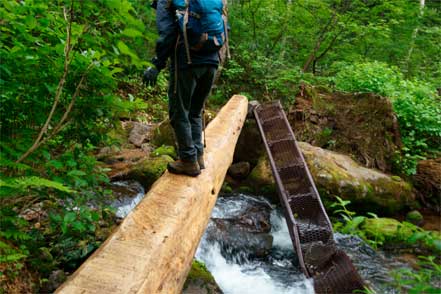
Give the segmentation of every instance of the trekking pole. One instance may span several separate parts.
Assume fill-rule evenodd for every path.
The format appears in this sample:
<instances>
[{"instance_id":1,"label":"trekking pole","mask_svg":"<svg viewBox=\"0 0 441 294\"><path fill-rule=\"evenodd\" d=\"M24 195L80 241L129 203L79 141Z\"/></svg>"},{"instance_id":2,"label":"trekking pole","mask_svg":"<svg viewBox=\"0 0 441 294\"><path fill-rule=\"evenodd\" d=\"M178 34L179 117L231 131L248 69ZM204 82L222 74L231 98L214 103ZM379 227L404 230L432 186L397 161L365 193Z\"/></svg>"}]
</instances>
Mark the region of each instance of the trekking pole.
<instances>
[{"instance_id":1,"label":"trekking pole","mask_svg":"<svg viewBox=\"0 0 441 294\"><path fill-rule=\"evenodd\" d=\"M206 125L205 116L205 101L203 105L202 115L203 131L204 147L205 149L206 147L206 140L205 129Z\"/></svg>"}]
</instances>

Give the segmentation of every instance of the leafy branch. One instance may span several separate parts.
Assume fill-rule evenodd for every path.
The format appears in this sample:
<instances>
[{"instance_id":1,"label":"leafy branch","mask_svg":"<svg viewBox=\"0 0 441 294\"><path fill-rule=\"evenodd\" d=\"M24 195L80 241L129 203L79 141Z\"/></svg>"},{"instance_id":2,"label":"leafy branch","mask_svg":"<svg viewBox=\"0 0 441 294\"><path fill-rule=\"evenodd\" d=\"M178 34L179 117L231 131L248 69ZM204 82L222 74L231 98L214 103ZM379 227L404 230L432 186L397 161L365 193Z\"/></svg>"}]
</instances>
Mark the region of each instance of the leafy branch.
<instances>
[{"instance_id":1,"label":"leafy branch","mask_svg":"<svg viewBox=\"0 0 441 294\"><path fill-rule=\"evenodd\" d=\"M50 134L43 138L44 135L47 134L48 128L59 103L63 90L69 70L70 64L72 60L71 53L73 49L72 42L72 24L74 16L74 1L72 0L69 11L67 11L65 7L63 8L64 18L67 23L66 31L67 31L66 43L64 49L64 64L63 73L56 90L55 97L51 110L45 122L33 144L15 163L19 163L29 156L29 155L55 135L67 125L65 122L72 109L86 76L94 63L91 63L83 74L76 88L71 100L62 117Z\"/></svg>"}]
</instances>

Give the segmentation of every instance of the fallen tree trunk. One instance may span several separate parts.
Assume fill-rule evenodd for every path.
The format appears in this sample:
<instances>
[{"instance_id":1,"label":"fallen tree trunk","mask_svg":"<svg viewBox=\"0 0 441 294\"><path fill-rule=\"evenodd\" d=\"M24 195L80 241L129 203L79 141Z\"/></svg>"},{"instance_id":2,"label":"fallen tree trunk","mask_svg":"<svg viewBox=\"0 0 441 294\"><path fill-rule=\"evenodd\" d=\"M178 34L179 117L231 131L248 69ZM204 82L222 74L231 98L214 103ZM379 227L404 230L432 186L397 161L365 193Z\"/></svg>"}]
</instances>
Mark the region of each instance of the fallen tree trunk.
<instances>
[{"instance_id":1,"label":"fallen tree trunk","mask_svg":"<svg viewBox=\"0 0 441 294\"><path fill-rule=\"evenodd\" d=\"M206 169L196 178L171 174L167 172L155 183L140 204L128 215L117 229L105 242L55 293L180 293L201 237L206 227L228 168L231 164L236 143L247 113L247 98L235 94L208 126L206 130L207 147L205 153Z\"/></svg>"}]
</instances>

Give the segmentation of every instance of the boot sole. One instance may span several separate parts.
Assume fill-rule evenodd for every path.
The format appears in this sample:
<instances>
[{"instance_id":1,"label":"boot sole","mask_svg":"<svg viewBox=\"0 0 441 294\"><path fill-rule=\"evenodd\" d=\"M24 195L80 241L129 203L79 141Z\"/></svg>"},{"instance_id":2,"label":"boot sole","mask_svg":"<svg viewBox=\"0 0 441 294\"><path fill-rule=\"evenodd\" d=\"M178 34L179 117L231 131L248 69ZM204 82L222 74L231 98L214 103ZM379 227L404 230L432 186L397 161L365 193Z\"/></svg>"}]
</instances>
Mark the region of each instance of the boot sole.
<instances>
[{"instance_id":1,"label":"boot sole","mask_svg":"<svg viewBox=\"0 0 441 294\"><path fill-rule=\"evenodd\" d=\"M195 173L187 172L179 171L175 169L169 165L168 164L167 169L170 173L183 175L187 175L192 177L196 177L202 172L198 171L193 172Z\"/></svg>"}]
</instances>

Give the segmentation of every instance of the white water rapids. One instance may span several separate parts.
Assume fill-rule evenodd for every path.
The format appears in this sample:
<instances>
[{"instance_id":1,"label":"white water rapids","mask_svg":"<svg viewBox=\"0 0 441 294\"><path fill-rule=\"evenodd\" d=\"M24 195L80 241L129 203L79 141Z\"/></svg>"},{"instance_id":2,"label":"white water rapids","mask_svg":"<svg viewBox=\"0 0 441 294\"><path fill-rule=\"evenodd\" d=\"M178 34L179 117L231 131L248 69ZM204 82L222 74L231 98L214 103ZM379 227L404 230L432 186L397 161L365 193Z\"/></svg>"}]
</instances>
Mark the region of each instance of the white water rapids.
<instances>
[{"instance_id":1,"label":"white water rapids","mask_svg":"<svg viewBox=\"0 0 441 294\"><path fill-rule=\"evenodd\" d=\"M196 259L205 263L207 269L211 272L219 286L225 294L314 294L312 281L305 278L305 276L299 272L292 272L292 263L284 258L273 258L270 265L258 260L248 260L242 256L239 258L229 257L227 258L222 255L219 243L215 242L208 242L205 234L196 253ZM273 250L292 251L292 245L285 220L274 209L271 214L271 219L273 242ZM241 199L235 198L220 198L217 203L213 211L212 217L219 218L231 218L241 212L247 201L255 201L257 199L242 195ZM291 275L292 282L287 285L286 280L290 280ZM286 266L290 268L288 271L285 270Z\"/></svg>"}]
</instances>

